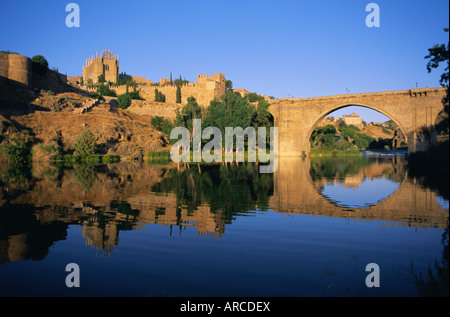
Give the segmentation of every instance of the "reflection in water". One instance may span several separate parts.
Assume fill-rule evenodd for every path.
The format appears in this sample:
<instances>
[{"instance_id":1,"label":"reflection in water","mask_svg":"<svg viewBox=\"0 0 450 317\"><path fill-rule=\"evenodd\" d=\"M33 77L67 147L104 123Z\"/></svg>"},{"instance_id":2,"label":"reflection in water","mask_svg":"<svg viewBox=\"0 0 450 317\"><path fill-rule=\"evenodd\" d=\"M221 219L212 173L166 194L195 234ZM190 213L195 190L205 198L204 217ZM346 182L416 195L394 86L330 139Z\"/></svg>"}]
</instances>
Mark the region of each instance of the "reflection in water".
<instances>
[{"instance_id":1,"label":"reflection in water","mask_svg":"<svg viewBox=\"0 0 450 317\"><path fill-rule=\"evenodd\" d=\"M428 266L425 274L415 272L414 263L411 263L411 274L418 290L419 296L428 297L437 297L442 296L449 297L449 229L447 228L443 232L441 241L443 248L442 255L442 259L436 259L433 264Z\"/></svg>"},{"instance_id":2,"label":"reflection in water","mask_svg":"<svg viewBox=\"0 0 450 317\"><path fill-rule=\"evenodd\" d=\"M352 187L347 187L345 182L341 184L328 184L320 188L320 192L328 199L343 207L356 208L367 208L381 202L383 200L390 196L399 188L399 184L387 179L381 178L370 179L366 178L361 181L357 187L351 186Z\"/></svg>"},{"instance_id":3,"label":"reflection in water","mask_svg":"<svg viewBox=\"0 0 450 317\"><path fill-rule=\"evenodd\" d=\"M314 182L320 193L329 200L342 207L355 208L367 208L379 203L390 196L398 190L405 174L401 164L397 164L392 160L382 160L365 157L344 157L338 160L330 158L312 160L310 172Z\"/></svg>"},{"instance_id":4,"label":"reflection in water","mask_svg":"<svg viewBox=\"0 0 450 317\"><path fill-rule=\"evenodd\" d=\"M443 208L433 191L417 184L408 177L403 160L360 157L318 159L280 158L275 174L259 174L257 164L182 166L175 165L119 164L107 166L95 166L87 165L71 168L33 169L33 176L19 181L9 178L1 178L0 186L0 263L22 260L41 260L47 257L51 248L60 242L75 239L69 233L78 226L84 244L98 250L107 258L111 258L112 251L125 243L128 252L137 252L129 258L139 258L144 249L139 245L150 242L138 240L151 232L158 236L151 236L164 246L175 238L182 238L193 248L207 236L214 241L230 236L224 242L211 244L210 254L231 254L231 249L219 250L232 241L233 247L257 258L269 252L281 263L290 263L293 249L303 250L306 256L315 254L317 248L325 247L329 226L331 236L336 229L326 219L337 219L381 221L383 225L402 228L448 228L448 208ZM412 267L411 273L418 289L431 288L427 283L440 271L436 266L425 276ZM285 215L318 216L297 227L289 227ZM196 263L207 258L207 254L194 252ZM252 238L266 243L251 247ZM149 231L156 224L165 231ZM325 263L330 255L326 251L321 253ZM300 239L296 237L303 234L302 227L310 233ZM161 250L157 248L156 254L163 252L170 258L167 249ZM191 239L191 230L195 230L197 242ZM354 234L365 236L365 230L358 231ZM230 282L224 276L225 290ZM132 236L138 243L127 242ZM307 272L315 265L303 267ZM276 264L264 259L269 263L267 269ZM371 230L381 230L365 224ZM331 273L336 269L325 268ZM259 253L251 253L264 247ZM243 292L247 296L256 294ZM0 294L6 292L0 287ZM204 274L205 269L197 268ZM280 214L283 218L273 217ZM248 263L241 264L249 268ZM299 291L288 287L293 292Z\"/></svg>"}]
</instances>

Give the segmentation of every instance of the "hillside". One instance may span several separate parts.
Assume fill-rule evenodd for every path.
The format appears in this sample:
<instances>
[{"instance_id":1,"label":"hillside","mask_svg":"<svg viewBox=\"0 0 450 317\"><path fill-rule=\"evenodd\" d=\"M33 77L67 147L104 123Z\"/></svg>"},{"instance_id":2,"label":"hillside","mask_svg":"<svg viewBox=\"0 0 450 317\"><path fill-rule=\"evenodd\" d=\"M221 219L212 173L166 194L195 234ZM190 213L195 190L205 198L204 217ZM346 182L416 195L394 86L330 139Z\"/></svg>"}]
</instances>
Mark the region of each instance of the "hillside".
<instances>
[{"instance_id":1,"label":"hillside","mask_svg":"<svg viewBox=\"0 0 450 317\"><path fill-rule=\"evenodd\" d=\"M389 142L394 143L395 147L404 146L405 139L399 128L395 124L391 122L391 127L395 128L393 129L390 128L388 123L382 123L384 124L376 123L369 123L364 125L357 133L365 134L378 140L384 140L385 142ZM339 127L340 118L326 117L318 125L318 127L324 127L330 124L332 125L339 131L338 127Z\"/></svg>"},{"instance_id":2,"label":"hillside","mask_svg":"<svg viewBox=\"0 0 450 317\"><path fill-rule=\"evenodd\" d=\"M96 138L99 154L108 154L120 156L122 160L142 159L148 151L155 151L168 150L164 147L168 144L165 136L151 126L148 118L133 115L126 111L118 108L114 98L109 98L109 102L104 101L94 106L88 111L81 115L80 110L86 102L91 101L83 94L72 92L67 92L56 94L49 92L43 92L28 104L32 112L20 115L11 115L7 117L0 115L0 145L13 144L18 140L32 145L35 155L44 159L45 153L39 150L43 147L55 145L58 141L66 153L72 153L77 138L84 129L89 129Z\"/></svg>"}]
</instances>

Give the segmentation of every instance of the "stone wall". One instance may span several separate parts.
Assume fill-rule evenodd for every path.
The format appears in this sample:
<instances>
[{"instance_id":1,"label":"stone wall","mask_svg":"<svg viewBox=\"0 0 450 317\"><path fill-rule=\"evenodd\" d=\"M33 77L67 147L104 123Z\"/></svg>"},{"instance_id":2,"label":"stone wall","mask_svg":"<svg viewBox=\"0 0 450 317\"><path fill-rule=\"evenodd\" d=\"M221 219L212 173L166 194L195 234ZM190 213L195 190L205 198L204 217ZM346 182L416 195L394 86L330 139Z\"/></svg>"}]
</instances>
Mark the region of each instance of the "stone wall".
<instances>
[{"instance_id":1,"label":"stone wall","mask_svg":"<svg viewBox=\"0 0 450 317\"><path fill-rule=\"evenodd\" d=\"M176 116L176 109L181 105L177 104L170 104L166 103L154 102L149 103L148 101L138 100L132 100L132 104L127 110L133 113L138 115L151 116L158 116L173 120Z\"/></svg>"},{"instance_id":2,"label":"stone wall","mask_svg":"<svg viewBox=\"0 0 450 317\"><path fill-rule=\"evenodd\" d=\"M31 59L25 56L17 54L9 54L0 52L0 76L3 77L3 82L6 79L28 86L30 85L32 72L31 67Z\"/></svg>"},{"instance_id":3,"label":"stone wall","mask_svg":"<svg viewBox=\"0 0 450 317\"><path fill-rule=\"evenodd\" d=\"M67 82L67 76L55 71L48 69L46 71L43 75L32 72L32 63L30 58L19 54L8 54L0 52L0 79L3 83L14 84L20 84L30 88L36 88L55 91L56 92L65 89Z\"/></svg>"}]
</instances>

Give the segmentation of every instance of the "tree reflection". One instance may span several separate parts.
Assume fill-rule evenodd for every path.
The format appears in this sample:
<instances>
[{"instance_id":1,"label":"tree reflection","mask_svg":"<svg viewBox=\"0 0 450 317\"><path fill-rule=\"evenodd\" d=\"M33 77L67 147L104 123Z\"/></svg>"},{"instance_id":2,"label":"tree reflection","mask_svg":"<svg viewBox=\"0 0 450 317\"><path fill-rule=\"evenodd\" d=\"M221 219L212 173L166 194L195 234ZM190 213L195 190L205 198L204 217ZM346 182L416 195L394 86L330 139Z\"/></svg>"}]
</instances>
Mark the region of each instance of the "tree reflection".
<instances>
[{"instance_id":1,"label":"tree reflection","mask_svg":"<svg viewBox=\"0 0 450 317\"><path fill-rule=\"evenodd\" d=\"M76 179L85 191L89 191L90 189L93 185L96 179L96 172L95 167L94 165L84 164L80 164L75 168L74 172Z\"/></svg>"},{"instance_id":2,"label":"tree reflection","mask_svg":"<svg viewBox=\"0 0 450 317\"><path fill-rule=\"evenodd\" d=\"M345 177L357 174L358 172L366 167L376 163L376 160L365 157L359 156L345 156L341 157L331 157L315 158L311 158L311 163L310 174L313 180L314 181L324 179L329 181L340 180L345 180Z\"/></svg>"},{"instance_id":3,"label":"tree reflection","mask_svg":"<svg viewBox=\"0 0 450 317\"><path fill-rule=\"evenodd\" d=\"M201 169L195 168L189 168L182 172L176 170L172 170L168 178L157 184L152 187L152 191L157 192L172 192L176 195L177 203L177 208L185 208L190 216L201 204L207 204L210 208L210 212L214 214L220 211L224 217L227 223L231 223L236 213L246 213L251 210L261 209L262 210L267 210L269 203L269 198L273 193L273 174L262 174L258 173L258 165L249 163L241 165L203 165Z\"/></svg>"},{"instance_id":4,"label":"tree reflection","mask_svg":"<svg viewBox=\"0 0 450 317\"><path fill-rule=\"evenodd\" d=\"M411 274L420 296L425 297L449 297L449 250L448 246L449 238L449 230L445 229L442 235L441 243L443 247L442 260L435 260L433 267L429 265L425 274L415 272L414 264L411 262Z\"/></svg>"}]
</instances>

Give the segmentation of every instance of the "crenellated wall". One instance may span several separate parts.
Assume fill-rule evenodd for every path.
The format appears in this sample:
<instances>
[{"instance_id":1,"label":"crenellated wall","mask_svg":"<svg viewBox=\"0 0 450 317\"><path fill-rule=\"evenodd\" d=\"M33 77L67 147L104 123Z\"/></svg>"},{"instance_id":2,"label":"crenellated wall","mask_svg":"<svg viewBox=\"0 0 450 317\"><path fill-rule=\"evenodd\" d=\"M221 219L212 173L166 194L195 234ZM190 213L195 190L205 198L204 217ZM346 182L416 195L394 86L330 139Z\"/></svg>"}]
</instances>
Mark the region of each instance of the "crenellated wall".
<instances>
[{"instance_id":1,"label":"crenellated wall","mask_svg":"<svg viewBox=\"0 0 450 317\"><path fill-rule=\"evenodd\" d=\"M114 83L117 81L117 77L119 73L119 62L118 58L114 54L109 51L103 51L100 57L97 55L87 59L85 64L82 69L83 76L83 80L86 81L90 79L97 84L99 75L104 75L106 81L109 81Z\"/></svg>"},{"instance_id":2,"label":"crenellated wall","mask_svg":"<svg viewBox=\"0 0 450 317\"><path fill-rule=\"evenodd\" d=\"M197 75L197 83L188 83L181 86L181 104L186 104L189 97L194 97L200 106L207 107L212 100L217 99L225 93L225 76L220 73L212 73L210 76L206 75ZM177 85L163 85L159 86L151 85L138 85L136 89L139 91L141 97L147 101L155 101L155 89L165 95L167 104L176 104L176 97ZM111 89L115 91L118 96L126 92L126 85L122 85L120 86L111 86ZM85 87L89 91L95 91L96 87L89 88ZM134 89L129 86L130 93Z\"/></svg>"}]
</instances>

